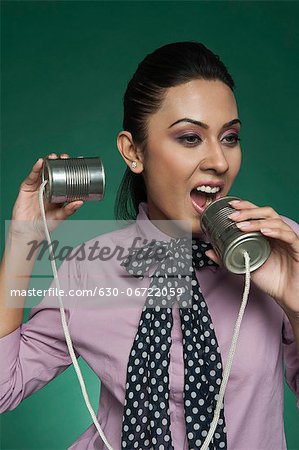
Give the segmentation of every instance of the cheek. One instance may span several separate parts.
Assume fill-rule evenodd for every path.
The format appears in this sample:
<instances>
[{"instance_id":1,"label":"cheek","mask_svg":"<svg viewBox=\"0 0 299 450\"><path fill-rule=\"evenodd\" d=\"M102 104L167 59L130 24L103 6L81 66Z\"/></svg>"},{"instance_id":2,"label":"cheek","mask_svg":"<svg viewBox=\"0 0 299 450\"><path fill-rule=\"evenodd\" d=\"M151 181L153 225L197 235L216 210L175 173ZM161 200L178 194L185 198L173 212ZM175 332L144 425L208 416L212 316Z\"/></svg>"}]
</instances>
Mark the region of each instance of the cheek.
<instances>
[{"instance_id":1,"label":"cheek","mask_svg":"<svg viewBox=\"0 0 299 450\"><path fill-rule=\"evenodd\" d=\"M153 147L149 149L147 157L145 161L145 170L147 174L148 179L156 179L159 177L161 182L166 179L171 183L175 183L175 180L179 178L184 178L187 171L188 162L184 156L182 152L177 151L175 146L168 145L163 148L163 146Z\"/></svg>"},{"instance_id":2,"label":"cheek","mask_svg":"<svg viewBox=\"0 0 299 450\"><path fill-rule=\"evenodd\" d=\"M228 161L230 169L230 174L233 179L238 173L240 169L242 157L241 150L239 150L233 153L228 157Z\"/></svg>"}]
</instances>

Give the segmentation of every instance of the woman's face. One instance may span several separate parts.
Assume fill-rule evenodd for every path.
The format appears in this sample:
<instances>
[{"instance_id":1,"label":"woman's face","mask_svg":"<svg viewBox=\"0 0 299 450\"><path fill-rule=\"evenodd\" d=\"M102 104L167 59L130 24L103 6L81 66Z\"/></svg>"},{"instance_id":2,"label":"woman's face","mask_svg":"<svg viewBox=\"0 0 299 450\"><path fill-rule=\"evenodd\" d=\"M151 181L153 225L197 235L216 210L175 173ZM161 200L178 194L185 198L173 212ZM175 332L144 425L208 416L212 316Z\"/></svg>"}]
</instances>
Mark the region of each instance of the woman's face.
<instances>
[{"instance_id":1,"label":"woman's face","mask_svg":"<svg viewBox=\"0 0 299 450\"><path fill-rule=\"evenodd\" d=\"M239 170L241 162L241 152L238 140L240 125L235 97L230 88L221 81L194 80L167 90L161 108L148 118L148 137L146 150L143 156L143 173L147 190L148 202L148 215L151 220L192 220L192 232L196 234L201 232L199 219L206 206L216 198L227 195Z\"/></svg>"}]
</instances>

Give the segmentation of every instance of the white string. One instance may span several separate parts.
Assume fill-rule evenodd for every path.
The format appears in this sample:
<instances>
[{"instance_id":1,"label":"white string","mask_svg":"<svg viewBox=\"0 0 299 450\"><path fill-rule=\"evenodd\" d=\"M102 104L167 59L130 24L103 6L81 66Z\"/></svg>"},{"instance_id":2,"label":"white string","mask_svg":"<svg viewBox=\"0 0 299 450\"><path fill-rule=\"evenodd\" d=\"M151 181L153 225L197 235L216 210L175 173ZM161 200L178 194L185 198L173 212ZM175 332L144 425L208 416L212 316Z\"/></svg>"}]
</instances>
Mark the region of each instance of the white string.
<instances>
[{"instance_id":1,"label":"white string","mask_svg":"<svg viewBox=\"0 0 299 450\"><path fill-rule=\"evenodd\" d=\"M52 244L47 224L43 200L43 193L47 180L45 180L41 185L39 191L39 204L44 225L45 232L51 255L51 264L55 282L58 290L58 297L60 305L60 310L63 330L68 348L80 385L85 402L95 425L100 435L108 450L113 450L113 447L109 443L102 430L89 400L82 374L74 351L66 320L64 308L61 296L59 295L60 285L54 256L52 249ZM250 286L250 258L248 253L244 251L245 266L246 270L245 277L245 284L242 301L237 320L234 329L233 336L223 377L219 392L214 415L209 431L203 444L200 450L207 450L216 429L220 414L226 387L231 369L240 329L241 323L247 302Z\"/></svg>"},{"instance_id":2,"label":"white string","mask_svg":"<svg viewBox=\"0 0 299 450\"><path fill-rule=\"evenodd\" d=\"M58 294L62 324L63 330L65 335L66 341L70 355L78 377L84 399L87 407L89 411L94 423L100 435L108 450L113 450L112 446L108 442L97 420L97 418L91 405L89 399L84 382L80 368L78 364L76 356L74 352L72 343L67 324L65 314L63 303L60 295ZM41 185L39 191L39 204L43 220L46 237L50 248L52 269L56 285L59 293L60 289L60 285L56 266L54 256L52 250L52 244L49 232L47 225L44 206L43 199L43 191L47 181L46 179Z\"/></svg>"},{"instance_id":3,"label":"white string","mask_svg":"<svg viewBox=\"0 0 299 450\"><path fill-rule=\"evenodd\" d=\"M231 369L235 352L240 329L241 322L243 317L248 298L250 286L250 258L248 252L243 250L243 254L245 259L245 266L246 270L245 277L245 284L242 301L237 320L235 324L232 340L224 373L218 396L217 402L215 410L214 417L210 427L209 431L203 444L200 450L207 450L216 429L220 414L226 387Z\"/></svg>"}]
</instances>

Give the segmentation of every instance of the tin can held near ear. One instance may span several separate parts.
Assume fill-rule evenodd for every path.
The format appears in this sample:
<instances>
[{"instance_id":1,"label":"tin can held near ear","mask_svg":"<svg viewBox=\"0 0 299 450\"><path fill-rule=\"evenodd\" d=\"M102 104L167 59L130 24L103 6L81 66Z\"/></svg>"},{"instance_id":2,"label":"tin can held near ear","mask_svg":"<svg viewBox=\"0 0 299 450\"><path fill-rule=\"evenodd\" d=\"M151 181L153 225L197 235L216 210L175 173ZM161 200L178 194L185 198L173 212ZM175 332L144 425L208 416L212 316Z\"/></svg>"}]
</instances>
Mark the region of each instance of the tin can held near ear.
<instances>
[{"instance_id":1,"label":"tin can held near ear","mask_svg":"<svg viewBox=\"0 0 299 450\"><path fill-rule=\"evenodd\" d=\"M226 217L236 210L227 202L234 200L241 200L237 197L227 196L219 199L211 203L204 211L201 217L201 226L203 231L206 235L213 247L213 248L222 261L225 267L231 272L239 274L246 272L245 261L243 252L246 250L250 258L250 272L254 271L262 265L268 258L271 252L271 248L268 240L259 232L243 232L236 226L235 222Z\"/></svg>"},{"instance_id":2,"label":"tin can held near ear","mask_svg":"<svg viewBox=\"0 0 299 450\"><path fill-rule=\"evenodd\" d=\"M42 171L42 181L47 180L44 191L46 199L51 203L56 203L71 202L77 200L89 201L102 200L104 196L105 186L105 174L102 162L99 157L77 157L79 158L51 159L44 159Z\"/></svg>"}]
</instances>

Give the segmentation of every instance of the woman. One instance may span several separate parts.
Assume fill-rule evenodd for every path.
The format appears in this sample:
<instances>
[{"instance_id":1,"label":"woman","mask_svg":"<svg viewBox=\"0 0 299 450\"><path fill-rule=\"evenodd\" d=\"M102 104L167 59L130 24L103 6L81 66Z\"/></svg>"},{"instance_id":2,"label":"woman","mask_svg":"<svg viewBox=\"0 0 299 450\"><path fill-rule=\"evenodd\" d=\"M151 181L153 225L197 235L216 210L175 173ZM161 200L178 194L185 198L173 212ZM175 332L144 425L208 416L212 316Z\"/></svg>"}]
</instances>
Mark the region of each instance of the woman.
<instances>
[{"instance_id":1,"label":"woman","mask_svg":"<svg viewBox=\"0 0 299 450\"><path fill-rule=\"evenodd\" d=\"M98 418L108 440L114 449L196 449L201 447L212 420L222 375L242 294L243 278L224 270L214 251L198 241L199 266L192 267L192 308L145 308L145 298L137 295L136 289L147 291L146 306L150 305L149 288L158 275L152 267L147 267L148 275L141 278L134 271L134 260L112 258L107 262L103 258L65 261L59 272L62 289L102 287L107 296L90 299L77 297L75 304L67 310L68 322L77 357L82 356L101 379L101 394ZM177 42L157 49L140 63L125 92L123 130L117 136L118 149L128 166L119 192L117 212L119 218L136 218L135 222L125 228L88 241L89 247L96 243L100 246L131 248L137 237L137 247L148 250L152 240L173 245L172 221L182 220L191 223L192 237L202 239L200 217L208 201L227 195L238 173L241 164L240 133L241 124L233 91L235 84L221 60L202 44L195 42ZM299 350L299 227L295 222L280 215L269 206L259 207L245 199L231 205L237 210L231 217L241 230L262 232L271 242L271 255L264 265L251 274L252 286L221 414L210 449L286 449L283 422L283 354L286 362L286 380L299 399ZM22 324L22 309L2 308L0 354L7 363L1 379L1 411L14 409L22 399L39 389L64 370L71 363L61 326L58 306L42 307L49 299L47 295L42 303L32 310L28 323ZM38 193L42 160L38 160L27 179L23 182L13 212L13 219L31 220L34 225L39 220ZM24 233L12 228L6 247L5 259L9 267L16 247L20 255L13 265L15 275L19 272L26 255ZM93 424L80 436L70 449L103 449L104 445ZM64 206L46 205L47 218L64 220L83 202L74 202ZM26 236L42 240L42 232L36 226ZM183 247L173 259L182 262ZM119 294L113 297L109 291L115 285ZM27 275L31 273L33 261L27 264ZM3 288L1 302L6 295Z\"/></svg>"}]
</instances>

